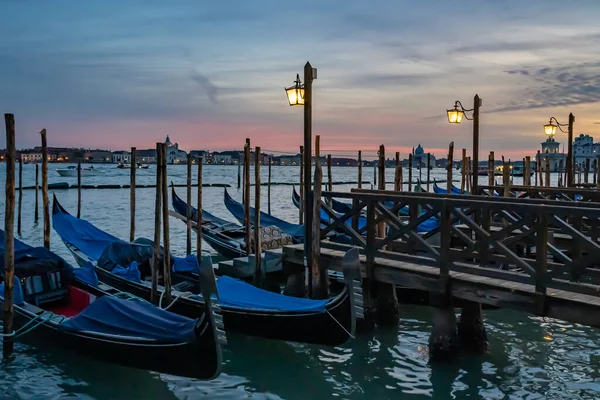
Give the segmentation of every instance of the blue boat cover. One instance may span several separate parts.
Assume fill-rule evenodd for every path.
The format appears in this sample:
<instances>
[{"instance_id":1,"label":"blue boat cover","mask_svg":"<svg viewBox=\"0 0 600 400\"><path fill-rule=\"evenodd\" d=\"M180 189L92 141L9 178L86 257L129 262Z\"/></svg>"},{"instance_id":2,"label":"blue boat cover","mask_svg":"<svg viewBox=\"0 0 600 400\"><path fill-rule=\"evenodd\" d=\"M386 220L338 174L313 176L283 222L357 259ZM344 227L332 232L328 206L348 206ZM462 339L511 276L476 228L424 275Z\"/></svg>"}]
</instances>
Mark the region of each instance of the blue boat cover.
<instances>
[{"instance_id":1,"label":"blue boat cover","mask_svg":"<svg viewBox=\"0 0 600 400\"><path fill-rule=\"evenodd\" d=\"M184 272L194 273L198 273L199 267L198 261L196 256L191 254L184 257L172 257L174 261L173 266L173 271L181 273Z\"/></svg>"},{"instance_id":2,"label":"blue boat cover","mask_svg":"<svg viewBox=\"0 0 600 400\"><path fill-rule=\"evenodd\" d=\"M261 289L253 286L240 280L222 275L217 281L218 292L221 305L234 308L254 309L258 310L273 311L308 312L325 312L327 304L330 300L317 300L287 296Z\"/></svg>"},{"instance_id":3,"label":"blue boat cover","mask_svg":"<svg viewBox=\"0 0 600 400\"><path fill-rule=\"evenodd\" d=\"M93 265L89 262L85 267L73 268L73 274L74 278L80 281L88 284L97 288L99 281Z\"/></svg>"},{"instance_id":4,"label":"blue boat cover","mask_svg":"<svg viewBox=\"0 0 600 400\"><path fill-rule=\"evenodd\" d=\"M433 188L435 193L440 194L445 194L447 193L447 189L442 188L437 185L438 184L434 182ZM466 192L461 192L460 188L455 187L457 186L452 185L451 192L451 194L466 194Z\"/></svg>"},{"instance_id":5,"label":"blue boat cover","mask_svg":"<svg viewBox=\"0 0 600 400\"><path fill-rule=\"evenodd\" d=\"M24 303L24 299L22 287L21 283L17 276L13 276L13 303L16 305L23 305ZM4 295L5 283L1 281L0 286L0 296L3 300L4 299Z\"/></svg>"},{"instance_id":6,"label":"blue boat cover","mask_svg":"<svg viewBox=\"0 0 600 400\"><path fill-rule=\"evenodd\" d=\"M194 328L196 321L192 319L163 310L149 303L133 299L124 299L108 296L104 296L97 299L79 314L65 321L57 327L61 330L71 332L80 332L85 331L106 334L124 336L130 338L143 338L172 343L191 342L195 340Z\"/></svg>"},{"instance_id":7,"label":"blue boat cover","mask_svg":"<svg viewBox=\"0 0 600 400\"><path fill-rule=\"evenodd\" d=\"M85 254L94 260L98 260L107 246L115 242L123 242L122 240L99 229L89 222L75 217L62 210L54 212L52 218L53 227L60 237L65 241L75 246Z\"/></svg>"},{"instance_id":8,"label":"blue boat cover","mask_svg":"<svg viewBox=\"0 0 600 400\"><path fill-rule=\"evenodd\" d=\"M303 241L304 237L304 225L293 224L270 215L261 211L260 214L260 218L261 226L276 226L284 232L297 240ZM228 194L227 189L224 190L224 202L226 207L233 215L240 222L244 220L244 208L242 204L236 201ZM254 221L255 216L255 212L254 208L250 207L250 215L251 221Z\"/></svg>"},{"instance_id":9,"label":"blue boat cover","mask_svg":"<svg viewBox=\"0 0 600 400\"><path fill-rule=\"evenodd\" d=\"M116 275L123 278L137 283L141 282L141 274L136 261L133 261L128 267L124 267L120 265L114 266L111 272Z\"/></svg>"}]
</instances>

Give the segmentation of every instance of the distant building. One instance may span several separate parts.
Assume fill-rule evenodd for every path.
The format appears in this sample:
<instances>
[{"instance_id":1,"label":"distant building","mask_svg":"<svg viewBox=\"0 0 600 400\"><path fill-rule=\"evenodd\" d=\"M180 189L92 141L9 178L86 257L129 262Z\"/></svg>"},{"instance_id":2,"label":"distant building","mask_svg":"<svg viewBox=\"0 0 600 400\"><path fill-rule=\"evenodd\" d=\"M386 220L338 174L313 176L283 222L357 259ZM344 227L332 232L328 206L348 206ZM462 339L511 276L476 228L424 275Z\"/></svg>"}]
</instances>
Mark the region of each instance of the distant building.
<instances>
[{"instance_id":1,"label":"distant building","mask_svg":"<svg viewBox=\"0 0 600 400\"><path fill-rule=\"evenodd\" d=\"M203 164L207 164L211 163L212 156L209 151L205 150L192 150L191 149L190 154L194 163L198 161L196 161L201 156L203 160Z\"/></svg>"},{"instance_id":2,"label":"distant building","mask_svg":"<svg viewBox=\"0 0 600 400\"><path fill-rule=\"evenodd\" d=\"M172 164L187 163L187 153L184 151L178 149L178 143L172 143L168 135L167 136L165 142L167 148L166 151L167 160L167 164Z\"/></svg>"},{"instance_id":3,"label":"distant building","mask_svg":"<svg viewBox=\"0 0 600 400\"><path fill-rule=\"evenodd\" d=\"M41 162L42 160L42 154L37 152L23 151L21 151L20 154L21 159L23 163L34 163Z\"/></svg>"},{"instance_id":4,"label":"distant building","mask_svg":"<svg viewBox=\"0 0 600 400\"><path fill-rule=\"evenodd\" d=\"M84 157L85 162L92 163L108 163L112 162L112 153L107 150L89 150L84 153Z\"/></svg>"},{"instance_id":5,"label":"distant building","mask_svg":"<svg viewBox=\"0 0 600 400\"><path fill-rule=\"evenodd\" d=\"M434 166L436 162L435 156L432 154L424 152L424 148L419 143L417 149L413 148L412 152L413 166L418 168L423 167L427 167L428 159L428 155L430 158L430 166Z\"/></svg>"},{"instance_id":6,"label":"distant building","mask_svg":"<svg viewBox=\"0 0 600 400\"><path fill-rule=\"evenodd\" d=\"M232 164L232 156L229 154L214 154L212 158L212 162L213 164L222 165L228 165Z\"/></svg>"},{"instance_id":7,"label":"distant building","mask_svg":"<svg viewBox=\"0 0 600 400\"><path fill-rule=\"evenodd\" d=\"M156 163L156 150L154 149L148 149L144 150L137 150L136 153L136 162L144 164Z\"/></svg>"},{"instance_id":8,"label":"distant building","mask_svg":"<svg viewBox=\"0 0 600 400\"><path fill-rule=\"evenodd\" d=\"M112 162L115 163L130 163L131 153L130 153L126 151L114 151L116 152L112 152Z\"/></svg>"},{"instance_id":9,"label":"distant building","mask_svg":"<svg viewBox=\"0 0 600 400\"><path fill-rule=\"evenodd\" d=\"M546 164L545 160L547 157L549 162L550 168L550 172L558 172L564 170L566 163L567 156L563 153L559 153L560 143L556 141L553 137L549 137L547 140L541 143L542 149L541 153L542 163L541 167L542 171L546 171Z\"/></svg>"}]
</instances>

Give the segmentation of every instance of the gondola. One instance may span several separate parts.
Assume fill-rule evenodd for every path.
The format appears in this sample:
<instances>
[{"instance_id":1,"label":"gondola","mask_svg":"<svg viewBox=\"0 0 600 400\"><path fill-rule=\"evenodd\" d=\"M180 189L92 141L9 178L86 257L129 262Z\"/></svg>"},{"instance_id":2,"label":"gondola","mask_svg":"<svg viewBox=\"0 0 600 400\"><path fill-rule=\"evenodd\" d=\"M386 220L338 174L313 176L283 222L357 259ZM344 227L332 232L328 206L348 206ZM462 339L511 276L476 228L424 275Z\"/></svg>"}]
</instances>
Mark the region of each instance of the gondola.
<instances>
[{"instance_id":1,"label":"gondola","mask_svg":"<svg viewBox=\"0 0 600 400\"><path fill-rule=\"evenodd\" d=\"M218 217L205 210L202 210L202 227L203 239L218 253L227 259L243 257L248 255L244 243L246 235L243 227L237 224ZM174 187L172 187L172 204L175 211L180 215L187 216L187 204L177 196ZM192 206L192 221L198 221L197 209Z\"/></svg>"},{"instance_id":2,"label":"gondola","mask_svg":"<svg viewBox=\"0 0 600 400\"><path fill-rule=\"evenodd\" d=\"M304 225L293 224L270 215L261 211L260 216L261 226L275 226L293 238L295 243L302 243L304 240ZM228 211L242 224L244 220L244 206L232 198L226 189L224 189L224 203ZM255 212L254 208L250 207L250 218L253 222L255 217Z\"/></svg>"},{"instance_id":3,"label":"gondola","mask_svg":"<svg viewBox=\"0 0 600 400\"><path fill-rule=\"evenodd\" d=\"M441 194L445 194L447 193L447 189L442 188L438 186L436 181L434 178L434 182L433 187L434 193ZM452 185L451 190L451 194L466 194L466 191L461 191L460 188L456 187L457 186Z\"/></svg>"},{"instance_id":4,"label":"gondola","mask_svg":"<svg viewBox=\"0 0 600 400\"><path fill-rule=\"evenodd\" d=\"M34 335L53 346L70 349L87 356L125 366L199 379L214 379L220 374L222 362L221 351L215 328L208 314L200 310L193 319L171 313L99 282L91 267L74 268L57 255L42 247L34 248L15 239L15 275L13 293L15 336L26 334ZM4 269L4 232L0 230L0 266ZM4 303L4 280L0 285L0 302Z\"/></svg>"},{"instance_id":5,"label":"gondola","mask_svg":"<svg viewBox=\"0 0 600 400\"><path fill-rule=\"evenodd\" d=\"M321 223L325 225L329 223L330 217L328 213L321 206L320 215ZM300 196L293 187L292 194L292 200L294 205L298 208L300 208ZM366 217L362 216L359 216L358 221L358 228L359 230L366 226ZM345 225L352 226L352 218L345 221ZM337 212L334 211L337 218L343 216L343 213ZM344 230L340 230L341 233Z\"/></svg>"},{"instance_id":6,"label":"gondola","mask_svg":"<svg viewBox=\"0 0 600 400\"><path fill-rule=\"evenodd\" d=\"M349 278L342 292L332 299L314 300L286 296L260 289L234 278L223 276L217 279L220 307L226 330L264 338L327 345L339 345L345 342L353 335L356 318L361 312L362 291L359 284ZM53 212L53 227L80 265L93 264L100 280L110 285L144 299L150 299L150 285L143 271L148 271L152 248L149 241L139 239L133 243L125 242L99 229L87 221L76 218L67 213L54 197ZM201 313L205 306L204 298L198 295L197 276L198 265L195 256L175 260L173 264L173 300L168 306L170 311L186 316L193 316ZM116 264L116 257L110 254L135 253L137 263L138 277L128 271L111 269L111 264ZM351 278L355 275L345 274ZM119 265L128 264L122 261Z\"/></svg>"}]
</instances>

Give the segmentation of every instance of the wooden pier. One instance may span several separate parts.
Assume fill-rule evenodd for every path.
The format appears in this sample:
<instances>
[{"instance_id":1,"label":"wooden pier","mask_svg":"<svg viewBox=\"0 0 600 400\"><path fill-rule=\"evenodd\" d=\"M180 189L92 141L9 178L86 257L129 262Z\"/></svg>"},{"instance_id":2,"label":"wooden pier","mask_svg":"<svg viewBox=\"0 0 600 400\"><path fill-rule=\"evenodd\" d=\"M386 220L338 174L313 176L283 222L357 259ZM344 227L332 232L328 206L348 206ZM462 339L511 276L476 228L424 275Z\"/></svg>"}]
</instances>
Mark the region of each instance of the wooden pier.
<instances>
[{"instance_id":1,"label":"wooden pier","mask_svg":"<svg viewBox=\"0 0 600 400\"><path fill-rule=\"evenodd\" d=\"M434 323L435 336L429 344L447 351L448 343L439 343L440 338L451 338L456 325L452 309L457 299L477 310L474 314L463 308L463 315L474 315L475 327L469 331L484 332L481 322L481 305L513 309L540 316L550 317L600 328L600 203L592 201L598 198L597 192L583 189L530 188L526 190L511 188L517 193L525 193L532 198L502 197L502 187L493 187L501 196L490 196L490 187L480 186L476 189L483 194L487 190L488 197L381 191L355 189L351 193L323 192L321 206L329 215L329 221L322 220L321 238L334 231L347 237L348 245L326 240L321 241L318 266L323 270L341 271L343 254L350 248L359 247L361 266L364 281L365 315L377 314L381 283L427 292L441 314ZM303 245L294 245L283 248L283 269L303 268ZM342 215L335 213L330 205L333 198L352 204L351 210ZM423 232L418 227L426 221L438 221L437 228ZM409 217L398 217L399 209L409 208ZM575 203L568 197L572 194L588 200ZM384 234L378 234L380 225L387 227ZM438 324L447 326L443 329L435 328ZM482 341L482 337L467 340ZM566 200L555 200L566 195ZM391 297L386 294L386 303Z\"/></svg>"}]
</instances>

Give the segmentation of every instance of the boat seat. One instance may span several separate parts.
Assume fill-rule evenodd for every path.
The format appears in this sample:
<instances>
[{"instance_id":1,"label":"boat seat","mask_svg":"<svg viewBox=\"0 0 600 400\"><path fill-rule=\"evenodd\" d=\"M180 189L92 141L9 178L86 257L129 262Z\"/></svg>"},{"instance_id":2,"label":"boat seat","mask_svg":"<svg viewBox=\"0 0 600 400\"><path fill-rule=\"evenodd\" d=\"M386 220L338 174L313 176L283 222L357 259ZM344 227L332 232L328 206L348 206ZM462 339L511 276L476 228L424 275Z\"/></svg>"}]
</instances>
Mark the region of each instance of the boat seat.
<instances>
[{"instance_id":1,"label":"boat seat","mask_svg":"<svg viewBox=\"0 0 600 400\"><path fill-rule=\"evenodd\" d=\"M63 299L67 297L69 292L67 288L63 286L62 277L60 271L56 271L45 274L26 277L21 279L21 283L23 291L24 299L27 302L39 306L45 303L55 302Z\"/></svg>"},{"instance_id":2,"label":"boat seat","mask_svg":"<svg viewBox=\"0 0 600 400\"><path fill-rule=\"evenodd\" d=\"M269 226L267 227L261 227L260 230L261 246L262 250L273 250L277 249L282 248L286 245L290 245L293 244L293 237L287 234L279 228L275 226ZM252 230L250 237L250 248L254 254L254 230Z\"/></svg>"}]
</instances>

